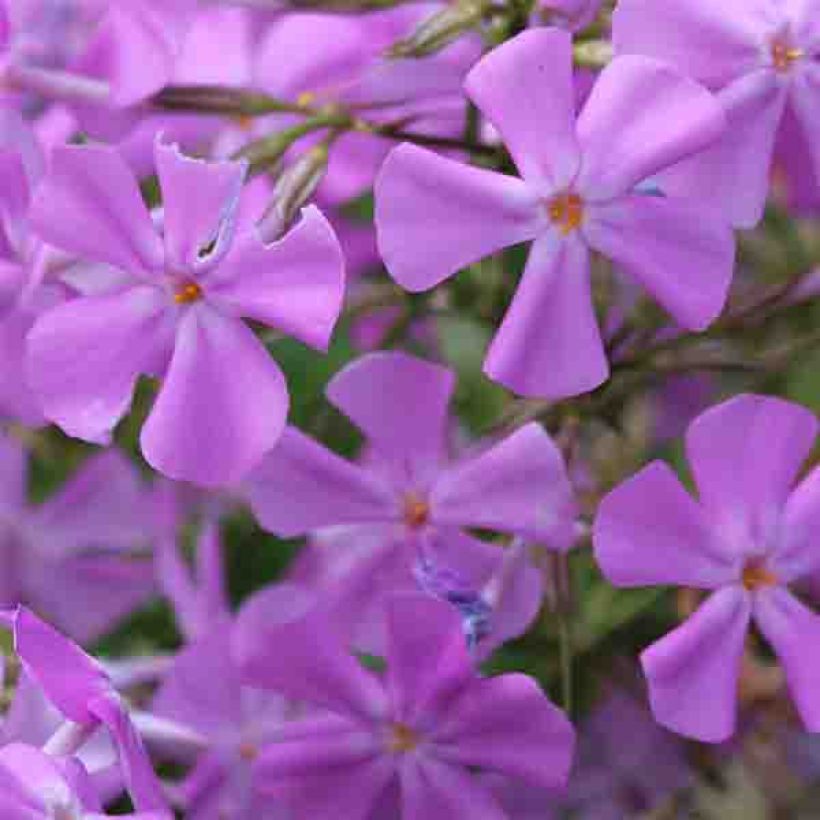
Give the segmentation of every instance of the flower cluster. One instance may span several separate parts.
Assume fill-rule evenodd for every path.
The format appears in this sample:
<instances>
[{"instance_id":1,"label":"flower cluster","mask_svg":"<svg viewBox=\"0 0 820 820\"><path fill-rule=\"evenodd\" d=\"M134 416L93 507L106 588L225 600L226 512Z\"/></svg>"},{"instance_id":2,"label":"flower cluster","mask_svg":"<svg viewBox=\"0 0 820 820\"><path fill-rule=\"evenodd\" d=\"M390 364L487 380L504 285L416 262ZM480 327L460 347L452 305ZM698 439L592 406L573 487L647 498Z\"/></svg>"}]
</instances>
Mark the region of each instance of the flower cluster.
<instances>
[{"instance_id":1,"label":"flower cluster","mask_svg":"<svg viewBox=\"0 0 820 820\"><path fill-rule=\"evenodd\" d=\"M0 0L0 626L3 630L0 816L14 820L85 820L125 814L138 820L533 820L547 817L720 816L706 781L753 771L752 748L782 759L789 786L758 790L774 809L794 808L820 769L810 733L820 733L820 544L820 467L815 467L820 218L820 0L462 0L401 5L382 1Z\"/></svg>"}]
</instances>

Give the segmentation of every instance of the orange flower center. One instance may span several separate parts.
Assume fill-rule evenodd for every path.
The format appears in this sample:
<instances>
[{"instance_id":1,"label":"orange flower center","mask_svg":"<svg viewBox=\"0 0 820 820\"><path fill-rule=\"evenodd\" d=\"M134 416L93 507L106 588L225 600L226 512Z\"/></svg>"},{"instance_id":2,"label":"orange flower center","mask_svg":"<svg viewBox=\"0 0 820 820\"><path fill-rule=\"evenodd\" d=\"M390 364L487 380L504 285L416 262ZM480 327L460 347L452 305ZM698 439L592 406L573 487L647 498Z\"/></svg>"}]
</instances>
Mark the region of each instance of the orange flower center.
<instances>
[{"instance_id":1,"label":"orange flower center","mask_svg":"<svg viewBox=\"0 0 820 820\"><path fill-rule=\"evenodd\" d=\"M419 529L428 523L430 515L430 510L429 505L426 500L413 493L409 493L405 496L404 503L403 519L406 525L411 529Z\"/></svg>"},{"instance_id":2,"label":"orange flower center","mask_svg":"<svg viewBox=\"0 0 820 820\"><path fill-rule=\"evenodd\" d=\"M387 743L387 747L390 752L397 753L404 753L412 751L418 746L420 739L416 732L404 723L394 723L389 727Z\"/></svg>"},{"instance_id":3,"label":"orange flower center","mask_svg":"<svg viewBox=\"0 0 820 820\"><path fill-rule=\"evenodd\" d=\"M567 235L580 227L584 214L584 207L582 199L575 193L567 191L554 196L547 204L547 211L550 221L563 235Z\"/></svg>"},{"instance_id":4,"label":"orange flower center","mask_svg":"<svg viewBox=\"0 0 820 820\"><path fill-rule=\"evenodd\" d=\"M778 584L778 578L774 573L758 561L750 561L743 570L742 575L742 583L746 590L750 591L754 591Z\"/></svg>"},{"instance_id":5,"label":"orange flower center","mask_svg":"<svg viewBox=\"0 0 820 820\"><path fill-rule=\"evenodd\" d=\"M771 52L772 62L775 68L778 72L785 73L789 71L794 63L805 56L805 52L802 49L794 47L788 40L778 37L771 43Z\"/></svg>"},{"instance_id":6,"label":"orange flower center","mask_svg":"<svg viewBox=\"0 0 820 820\"><path fill-rule=\"evenodd\" d=\"M202 289L198 284L192 281L185 281L176 290L174 294L174 301L178 304L188 304L199 300L202 296Z\"/></svg>"},{"instance_id":7,"label":"orange flower center","mask_svg":"<svg viewBox=\"0 0 820 820\"><path fill-rule=\"evenodd\" d=\"M256 759L259 753L259 749L255 744L248 742L242 742L239 747L239 754L242 759L250 762Z\"/></svg>"}]
</instances>

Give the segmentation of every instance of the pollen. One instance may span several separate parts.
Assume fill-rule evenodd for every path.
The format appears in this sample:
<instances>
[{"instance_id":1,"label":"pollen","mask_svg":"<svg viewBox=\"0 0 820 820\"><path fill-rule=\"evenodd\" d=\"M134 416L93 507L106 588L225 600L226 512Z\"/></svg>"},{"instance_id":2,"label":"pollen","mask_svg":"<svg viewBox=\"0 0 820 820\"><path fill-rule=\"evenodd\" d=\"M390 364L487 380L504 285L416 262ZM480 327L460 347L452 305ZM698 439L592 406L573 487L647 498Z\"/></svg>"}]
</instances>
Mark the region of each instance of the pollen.
<instances>
[{"instance_id":1,"label":"pollen","mask_svg":"<svg viewBox=\"0 0 820 820\"><path fill-rule=\"evenodd\" d=\"M296 102L300 108L307 108L313 104L316 99L316 95L313 92L307 91L298 95Z\"/></svg>"},{"instance_id":2,"label":"pollen","mask_svg":"<svg viewBox=\"0 0 820 820\"><path fill-rule=\"evenodd\" d=\"M390 752L395 753L404 753L412 751L419 745L420 739L417 733L410 727L402 723L394 723L389 728L388 732L387 747Z\"/></svg>"},{"instance_id":3,"label":"pollen","mask_svg":"<svg viewBox=\"0 0 820 820\"><path fill-rule=\"evenodd\" d=\"M584 209L582 199L575 193L567 191L553 197L547 204L547 212L550 220L563 235L567 235L578 229L583 221Z\"/></svg>"},{"instance_id":4,"label":"pollen","mask_svg":"<svg viewBox=\"0 0 820 820\"><path fill-rule=\"evenodd\" d=\"M430 510L428 502L414 493L409 493L405 496L404 503L403 518L406 525L411 529L419 529L428 523L430 516Z\"/></svg>"},{"instance_id":5,"label":"pollen","mask_svg":"<svg viewBox=\"0 0 820 820\"><path fill-rule=\"evenodd\" d=\"M178 287L174 294L174 301L178 304L188 304L199 300L202 296L202 289L198 284L192 281L186 281Z\"/></svg>"},{"instance_id":6,"label":"pollen","mask_svg":"<svg viewBox=\"0 0 820 820\"><path fill-rule=\"evenodd\" d=\"M753 560L747 563L742 573L742 582L745 589L749 591L753 591L778 584L778 576L758 561Z\"/></svg>"},{"instance_id":7,"label":"pollen","mask_svg":"<svg viewBox=\"0 0 820 820\"><path fill-rule=\"evenodd\" d=\"M774 68L779 72L784 73L789 71L794 63L804 57L805 53L802 49L794 47L787 41L778 37L772 42L771 49L771 57Z\"/></svg>"}]
</instances>

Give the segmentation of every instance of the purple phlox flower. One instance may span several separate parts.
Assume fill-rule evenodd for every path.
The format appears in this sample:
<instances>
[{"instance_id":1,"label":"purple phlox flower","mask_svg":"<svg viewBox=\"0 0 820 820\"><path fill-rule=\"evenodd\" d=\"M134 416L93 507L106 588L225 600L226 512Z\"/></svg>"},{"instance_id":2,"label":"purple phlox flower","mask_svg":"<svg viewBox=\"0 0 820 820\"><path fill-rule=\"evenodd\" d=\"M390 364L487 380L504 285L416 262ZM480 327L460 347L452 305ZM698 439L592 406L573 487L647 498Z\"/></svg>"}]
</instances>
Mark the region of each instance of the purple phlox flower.
<instances>
[{"instance_id":1,"label":"purple phlox flower","mask_svg":"<svg viewBox=\"0 0 820 820\"><path fill-rule=\"evenodd\" d=\"M532 423L455 461L447 460L448 405L455 385L451 371L397 351L368 354L342 370L327 386L327 399L361 429L368 441L368 460L360 465L348 463L294 428L288 428L279 444L244 484L253 510L262 525L279 536L292 537L340 526L330 537L340 539L339 562L328 571L343 589L337 593L345 602L339 617L359 616L372 604L375 590L381 593L415 587L413 573L418 559L426 560L439 571L456 572L466 585L481 590L503 563L504 549L466 534L465 528L475 527L518 535L559 550L570 548L574 537L575 504L560 452L539 424ZM513 606L507 614L521 625L536 613L541 589L534 567L521 566L520 612L513 617Z\"/></svg>"},{"instance_id":2,"label":"purple phlox flower","mask_svg":"<svg viewBox=\"0 0 820 820\"><path fill-rule=\"evenodd\" d=\"M76 104L80 110L87 106L120 109L136 105L161 88L168 82L196 5L196 0L40 0L1 0L0 5L0 85L21 99L23 107L33 114L41 111L44 100L59 99Z\"/></svg>"},{"instance_id":3,"label":"purple phlox flower","mask_svg":"<svg viewBox=\"0 0 820 820\"><path fill-rule=\"evenodd\" d=\"M708 152L672 170L662 183L666 191L709 198L720 204L736 225L751 227L761 218L769 187L773 153L785 113L793 119L792 138L803 143L801 150L810 163L800 171L820 179L820 151L814 137L820 123L820 4L817 0L765 0L753 3L731 0L717 8L708 0L683 0L673 3L655 3L650 0L627 0L619 4L613 19L613 40L618 54L646 54L665 60L715 91L728 116L728 126L721 140Z\"/></svg>"},{"instance_id":4,"label":"purple phlox flower","mask_svg":"<svg viewBox=\"0 0 820 820\"><path fill-rule=\"evenodd\" d=\"M753 620L780 659L799 715L810 731L820 731L819 667L809 648L820 636L820 618L788 591L788 585L817 571L818 566L813 534L820 514L820 471L814 470L792 490L799 468L811 450L818 428L814 415L804 408L775 398L743 394L705 412L690 425L685 443L699 498L696 502L681 486L668 466L655 461L611 492L602 502L592 531L596 557L606 577L616 586L678 585L711 591L709 597L682 625L644 651L640 659L648 681L652 711L659 722L676 732L707 742L719 742L730 737L735 729L738 679L746 635Z\"/></svg>"},{"instance_id":5,"label":"purple phlox flower","mask_svg":"<svg viewBox=\"0 0 820 820\"><path fill-rule=\"evenodd\" d=\"M197 638L182 650L165 676L152 704L152 715L178 723L199 737L199 749L193 765L181 786L180 793L186 808L186 817L196 820L225 816L237 820L281 817L283 809L277 800L259 794L252 788L251 777L252 766L264 745L274 739L287 715L287 705L282 697L267 691L244 686L231 653L231 628L227 625Z\"/></svg>"},{"instance_id":6,"label":"purple phlox flower","mask_svg":"<svg viewBox=\"0 0 820 820\"><path fill-rule=\"evenodd\" d=\"M27 460L24 448L8 436L0 436L0 552L3 561L0 576L0 606L12 607L22 602L42 613L77 640L88 642L98 637L148 599L154 589L152 563L145 532L145 511L149 499L132 466L115 449L92 457L49 499L34 507L26 501Z\"/></svg>"},{"instance_id":7,"label":"purple phlox flower","mask_svg":"<svg viewBox=\"0 0 820 820\"><path fill-rule=\"evenodd\" d=\"M104 812L95 787L81 763L74 757L56 758L33 746L20 743L13 743L0 748L0 811L5 820L101 820L110 816ZM124 816L133 820L167 820L169 815L161 811L141 811Z\"/></svg>"},{"instance_id":8,"label":"purple phlox flower","mask_svg":"<svg viewBox=\"0 0 820 820\"><path fill-rule=\"evenodd\" d=\"M347 650L331 622L308 617L271 624L267 606L246 605L238 622L234 645L244 678L249 684L269 689L324 710L315 715L284 725L278 738L263 748L256 763L256 788L278 797L300 817L320 819L342 815L349 820L388 816L411 820L477 817L502 820L506 815L476 772L496 772L543 788L561 788L567 776L573 748L573 729L561 712L552 705L532 679L518 673L490 679L478 677L473 669L458 615L449 604L421 594L396 595L387 606L387 672L383 679L365 670ZM399 803L392 813L380 814L375 810L387 797Z\"/></svg>"},{"instance_id":9,"label":"purple phlox flower","mask_svg":"<svg viewBox=\"0 0 820 820\"><path fill-rule=\"evenodd\" d=\"M610 692L579 729L577 762L567 792L565 805L578 812L579 816L607 820L638 816L653 809L667 797L690 784L692 776L686 757L685 748L678 738L659 727L646 707L632 693L617 689Z\"/></svg>"},{"instance_id":10,"label":"purple phlox flower","mask_svg":"<svg viewBox=\"0 0 820 820\"><path fill-rule=\"evenodd\" d=\"M163 196L164 236L159 236L143 203L135 179L116 150L104 147L68 147L54 151L49 175L38 190L30 218L44 239L82 258L103 262L128 275L128 284L117 292L77 298L44 314L28 336L28 373L46 415L71 435L101 443L109 442L112 428L127 411L137 376L146 373L161 379L161 388L140 436L143 453L152 466L169 477L206 486L224 486L236 482L273 446L284 428L289 397L281 371L242 319L252 319L283 331L316 348L325 350L342 304L345 265L330 224L313 205L305 208L297 225L279 241L265 246L253 230L234 231L246 165L240 162L204 162L191 159L158 141L154 153Z\"/></svg>"},{"instance_id":11,"label":"purple phlox flower","mask_svg":"<svg viewBox=\"0 0 820 820\"><path fill-rule=\"evenodd\" d=\"M464 165L408 143L392 150L377 179L375 189L377 238L388 270L400 285L415 292L430 289L460 269L506 247L534 239L523 278L504 320L487 353L485 373L520 394L558 399L590 390L607 380L609 369L590 294L590 250L599 251L642 285L682 326L700 331L718 315L724 304L733 269L734 241L730 228L713 210L707 196L696 199L668 198L643 192L639 186L663 169L711 144L725 129L725 116L718 101L704 88L656 60L638 56L617 58L603 71L576 122L570 34L555 28L528 30L487 54L471 71L465 83L467 94L502 135L522 178Z\"/></svg>"},{"instance_id":12,"label":"purple phlox flower","mask_svg":"<svg viewBox=\"0 0 820 820\"><path fill-rule=\"evenodd\" d=\"M73 643L25 608L19 607L10 618L13 629L15 650L27 675L38 685L67 720L43 748L56 756L71 755L101 726L106 727L117 749L123 780L138 811L155 812L163 818L169 816L167 806L141 740L130 720L126 706L112 685L102 666Z\"/></svg>"}]
</instances>

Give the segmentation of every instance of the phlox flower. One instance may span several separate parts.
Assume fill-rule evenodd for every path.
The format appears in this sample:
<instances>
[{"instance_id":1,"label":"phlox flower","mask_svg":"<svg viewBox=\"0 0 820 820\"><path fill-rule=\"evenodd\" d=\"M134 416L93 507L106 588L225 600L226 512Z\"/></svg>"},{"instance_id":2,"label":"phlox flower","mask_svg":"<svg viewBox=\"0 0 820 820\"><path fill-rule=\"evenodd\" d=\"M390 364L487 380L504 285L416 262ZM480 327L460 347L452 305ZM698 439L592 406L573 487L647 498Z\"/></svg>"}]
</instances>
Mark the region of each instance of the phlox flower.
<instances>
[{"instance_id":1,"label":"phlox flower","mask_svg":"<svg viewBox=\"0 0 820 820\"><path fill-rule=\"evenodd\" d=\"M652 58L633 56L616 59L603 71L575 121L571 35L556 28L527 31L490 52L470 71L465 84L466 93L501 134L522 178L464 165L413 145L401 145L388 156L375 184L377 240L387 268L400 285L414 291L430 289L461 268L507 246L533 240L525 272L509 310L487 353L484 370L492 378L521 394L557 399L591 390L608 378L608 365L590 295L590 250L597 250L642 284L682 326L700 331L722 310L732 273L735 246L730 228L713 210L707 197L685 199L656 196L640 187L665 168L705 148L723 132L726 119L717 100L701 86Z\"/></svg>"},{"instance_id":2,"label":"phlox flower","mask_svg":"<svg viewBox=\"0 0 820 820\"><path fill-rule=\"evenodd\" d=\"M731 736L735 728L738 680L746 635L753 621L776 653L784 669L797 710L809 731L820 731L820 668L812 651L820 636L820 618L790 593L787 586L816 572L820 558L815 539L820 513L820 470L814 470L792 489L799 467L811 450L819 426L813 414L802 407L774 398L743 394L706 411L687 430L686 447L698 494L696 501L681 486L668 466L656 461L613 490L600 505L593 530L594 553L606 577L617 586L678 585L710 591L705 601L683 624L644 651L640 659L648 682L651 706L657 721L674 731L707 742L720 742Z\"/></svg>"},{"instance_id":3,"label":"phlox flower","mask_svg":"<svg viewBox=\"0 0 820 820\"><path fill-rule=\"evenodd\" d=\"M455 387L454 373L443 367L396 351L365 354L334 377L326 389L327 398L366 435L368 447L362 464L349 463L291 426L279 443L243 483L252 509L263 527L284 538L312 533L325 551L335 551L340 558L329 570L340 597L339 618L353 623L366 621L375 601L388 592L417 587L413 575L417 569L448 570L461 578L454 585L480 590L499 568L507 551L471 536L465 530L471 527L518 535L560 551L570 548L575 534L575 504L560 451L538 423L530 423L503 439L485 443L457 459L450 459L447 446L448 406ZM519 627L535 614L541 597L536 570L524 564L516 599L518 612L508 613Z\"/></svg>"},{"instance_id":4,"label":"phlox flower","mask_svg":"<svg viewBox=\"0 0 820 820\"><path fill-rule=\"evenodd\" d=\"M63 728L69 736L88 737L100 726L106 727L117 749L124 782L138 811L156 812L158 817L167 818L170 813L141 740L129 717L127 709L101 665L76 645L25 608L19 607L10 618L14 639L14 648L25 672L67 720Z\"/></svg>"},{"instance_id":5,"label":"phlox flower","mask_svg":"<svg viewBox=\"0 0 820 820\"><path fill-rule=\"evenodd\" d=\"M13 743L0 748L0 811L5 820L103 820L111 815L104 812L88 774L76 758L55 758L35 747L21 743ZM132 820L168 820L169 814L159 811L142 811L125 815Z\"/></svg>"},{"instance_id":6,"label":"phlox flower","mask_svg":"<svg viewBox=\"0 0 820 820\"><path fill-rule=\"evenodd\" d=\"M116 150L98 146L66 147L54 151L49 175L38 188L30 218L43 239L83 259L104 263L117 271L121 284L103 293L80 296L43 314L28 335L28 379L46 415L71 435L103 444L110 442L111 430L128 409L137 376L148 373L162 380L159 393L140 435L143 453L152 466L169 477L211 487L236 482L273 446L283 430L289 401L282 372L242 319L251 319L284 331L318 349L326 348L343 299L343 258L331 226L314 206L306 207L298 224L279 241L265 246L251 226L236 230L246 164L238 162L205 162L191 159L158 141L154 152L163 200L163 234L159 235L141 198L136 180Z\"/></svg>"},{"instance_id":7,"label":"phlox flower","mask_svg":"<svg viewBox=\"0 0 820 820\"><path fill-rule=\"evenodd\" d=\"M154 589L154 575L145 530L145 513L148 497L132 466L114 450L92 456L55 494L38 506L27 502L28 465L24 448L8 436L0 435L0 607L13 607L21 603L36 609L77 640L85 642L96 639L147 600Z\"/></svg>"},{"instance_id":8,"label":"phlox flower","mask_svg":"<svg viewBox=\"0 0 820 820\"><path fill-rule=\"evenodd\" d=\"M791 145L808 163L802 171L816 185L820 175L820 153L815 136L820 124L820 2L816 0L731 0L717 4L708 0L677 0L660 4L650 0L622 0L613 16L613 40L617 54L641 54L663 59L713 90L725 109L729 124L722 138L705 153L675 168L660 183L669 193L708 197L720 205L737 225L750 228L761 219L769 187L773 153L784 128L789 128Z\"/></svg>"},{"instance_id":9,"label":"phlox flower","mask_svg":"<svg viewBox=\"0 0 820 820\"><path fill-rule=\"evenodd\" d=\"M437 820L441 818L499 820L509 817L479 775L493 772L543 788L560 788L567 779L574 741L572 726L529 677L517 673L482 679L474 672L458 619L451 606L429 597L413 593L394 597L387 606L387 672L383 678L365 670L347 650L332 624L309 617L272 625L265 606L258 610L249 602L238 624L234 647L245 681L322 709L314 715L283 725L277 739L262 748L255 767L256 788L279 798L300 817L322 820L340 816L353 820L393 817L403 820Z\"/></svg>"},{"instance_id":10,"label":"phlox flower","mask_svg":"<svg viewBox=\"0 0 820 820\"><path fill-rule=\"evenodd\" d=\"M33 114L38 113L45 99L60 99L76 103L82 107L123 108L137 105L168 82L196 6L196 0L11 0L0 0L0 85L2 92Z\"/></svg>"}]
</instances>

